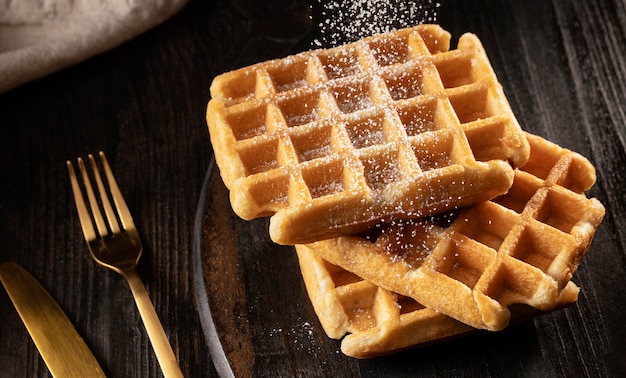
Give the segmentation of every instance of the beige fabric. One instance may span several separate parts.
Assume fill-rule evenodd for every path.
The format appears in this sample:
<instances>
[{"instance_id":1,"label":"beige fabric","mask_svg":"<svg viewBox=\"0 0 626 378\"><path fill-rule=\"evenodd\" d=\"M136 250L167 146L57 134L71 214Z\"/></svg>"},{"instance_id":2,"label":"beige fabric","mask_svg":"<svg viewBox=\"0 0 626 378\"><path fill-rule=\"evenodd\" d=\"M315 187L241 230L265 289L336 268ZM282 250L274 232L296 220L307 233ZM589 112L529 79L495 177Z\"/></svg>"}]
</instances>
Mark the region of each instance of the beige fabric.
<instances>
[{"instance_id":1,"label":"beige fabric","mask_svg":"<svg viewBox=\"0 0 626 378\"><path fill-rule=\"evenodd\" d=\"M6 92L23 84L54 72L112 48L155 26L174 14L183 7L187 0L0 0L0 93Z\"/></svg>"}]
</instances>

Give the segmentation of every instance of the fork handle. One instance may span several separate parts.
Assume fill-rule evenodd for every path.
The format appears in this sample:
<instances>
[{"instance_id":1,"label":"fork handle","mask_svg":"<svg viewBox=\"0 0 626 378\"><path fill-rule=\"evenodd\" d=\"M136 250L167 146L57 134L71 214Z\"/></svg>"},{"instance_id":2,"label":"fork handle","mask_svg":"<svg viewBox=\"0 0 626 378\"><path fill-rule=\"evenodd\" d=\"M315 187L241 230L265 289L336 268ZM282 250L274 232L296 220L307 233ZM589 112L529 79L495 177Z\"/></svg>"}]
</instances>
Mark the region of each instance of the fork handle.
<instances>
[{"instance_id":1,"label":"fork handle","mask_svg":"<svg viewBox=\"0 0 626 378\"><path fill-rule=\"evenodd\" d=\"M164 377L183 377L182 373L157 314L142 282L135 269L125 270L124 275L129 285L150 340L163 373Z\"/></svg>"}]
</instances>

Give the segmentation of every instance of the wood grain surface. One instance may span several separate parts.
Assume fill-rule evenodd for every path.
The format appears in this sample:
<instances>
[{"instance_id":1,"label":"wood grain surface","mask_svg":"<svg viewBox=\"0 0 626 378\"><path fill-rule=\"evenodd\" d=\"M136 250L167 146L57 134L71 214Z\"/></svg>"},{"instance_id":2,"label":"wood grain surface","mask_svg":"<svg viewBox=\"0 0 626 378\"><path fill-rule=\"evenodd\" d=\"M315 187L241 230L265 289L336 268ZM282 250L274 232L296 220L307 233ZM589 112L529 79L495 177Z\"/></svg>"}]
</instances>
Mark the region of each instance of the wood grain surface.
<instances>
[{"instance_id":1,"label":"wood grain surface","mask_svg":"<svg viewBox=\"0 0 626 378\"><path fill-rule=\"evenodd\" d=\"M203 182L212 154L204 118L211 80L219 73L303 49L316 25L315 10L306 1L192 0L180 13L154 29L106 53L0 96L0 261L16 261L39 279L68 315L110 377L157 377L162 376L129 290L122 277L96 265L87 252L72 199L65 160L105 150L146 247L138 269L187 377L216 377L197 306L193 272L194 222ZM626 275L625 232L626 100L626 3L622 0L574 1L446 0L439 6L438 21L457 38L466 31L479 35L522 128L587 156L597 168L598 182L589 194L602 200L608 212L589 251L574 279L582 289L578 303L566 309L513 327L499 334L481 333L444 344L403 353L376 361L355 361L346 358L340 370L348 376L500 376L615 377L626 376L626 319L622 310L626 294L621 282ZM50 376L4 290L0 290L0 377L45 377ZM311 348L303 348L294 353L265 360L267 365L247 365L247 373L279 372L284 376L333 375L333 370L323 365L285 372L280 366L297 364Z\"/></svg>"}]
</instances>

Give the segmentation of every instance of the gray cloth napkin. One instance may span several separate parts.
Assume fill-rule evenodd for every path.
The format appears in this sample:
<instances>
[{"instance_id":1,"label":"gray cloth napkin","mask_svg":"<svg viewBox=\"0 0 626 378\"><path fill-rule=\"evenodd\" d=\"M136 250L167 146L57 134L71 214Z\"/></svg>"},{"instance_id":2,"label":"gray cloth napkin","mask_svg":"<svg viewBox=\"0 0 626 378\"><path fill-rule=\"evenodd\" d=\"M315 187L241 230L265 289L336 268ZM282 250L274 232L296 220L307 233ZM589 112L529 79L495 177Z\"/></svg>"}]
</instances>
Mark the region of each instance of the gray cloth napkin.
<instances>
[{"instance_id":1,"label":"gray cloth napkin","mask_svg":"<svg viewBox=\"0 0 626 378\"><path fill-rule=\"evenodd\" d=\"M7 92L21 85L82 61L90 57L110 49L134 37L159 24L180 10L188 0L0 0L0 93Z\"/></svg>"}]
</instances>

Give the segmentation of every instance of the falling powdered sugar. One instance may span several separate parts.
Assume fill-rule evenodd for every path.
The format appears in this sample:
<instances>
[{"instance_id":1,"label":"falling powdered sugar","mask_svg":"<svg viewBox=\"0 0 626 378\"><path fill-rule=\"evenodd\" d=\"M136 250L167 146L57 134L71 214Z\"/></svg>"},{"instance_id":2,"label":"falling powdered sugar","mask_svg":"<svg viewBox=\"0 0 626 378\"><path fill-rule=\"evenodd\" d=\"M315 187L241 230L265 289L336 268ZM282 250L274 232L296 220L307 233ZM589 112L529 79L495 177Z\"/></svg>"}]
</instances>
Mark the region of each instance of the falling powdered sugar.
<instances>
[{"instance_id":1,"label":"falling powdered sugar","mask_svg":"<svg viewBox=\"0 0 626 378\"><path fill-rule=\"evenodd\" d=\"M316 3L313 15L314 23L317 19L321 20L318 25L321 36L313 41L314 47L330 47L356 41L365 37L390 31L425 23L436 23L440 2L431 0L390 1L386 0L359 0L347 2L331 1L324 1L320 0Z\"/></svg>"}]
</instances>

